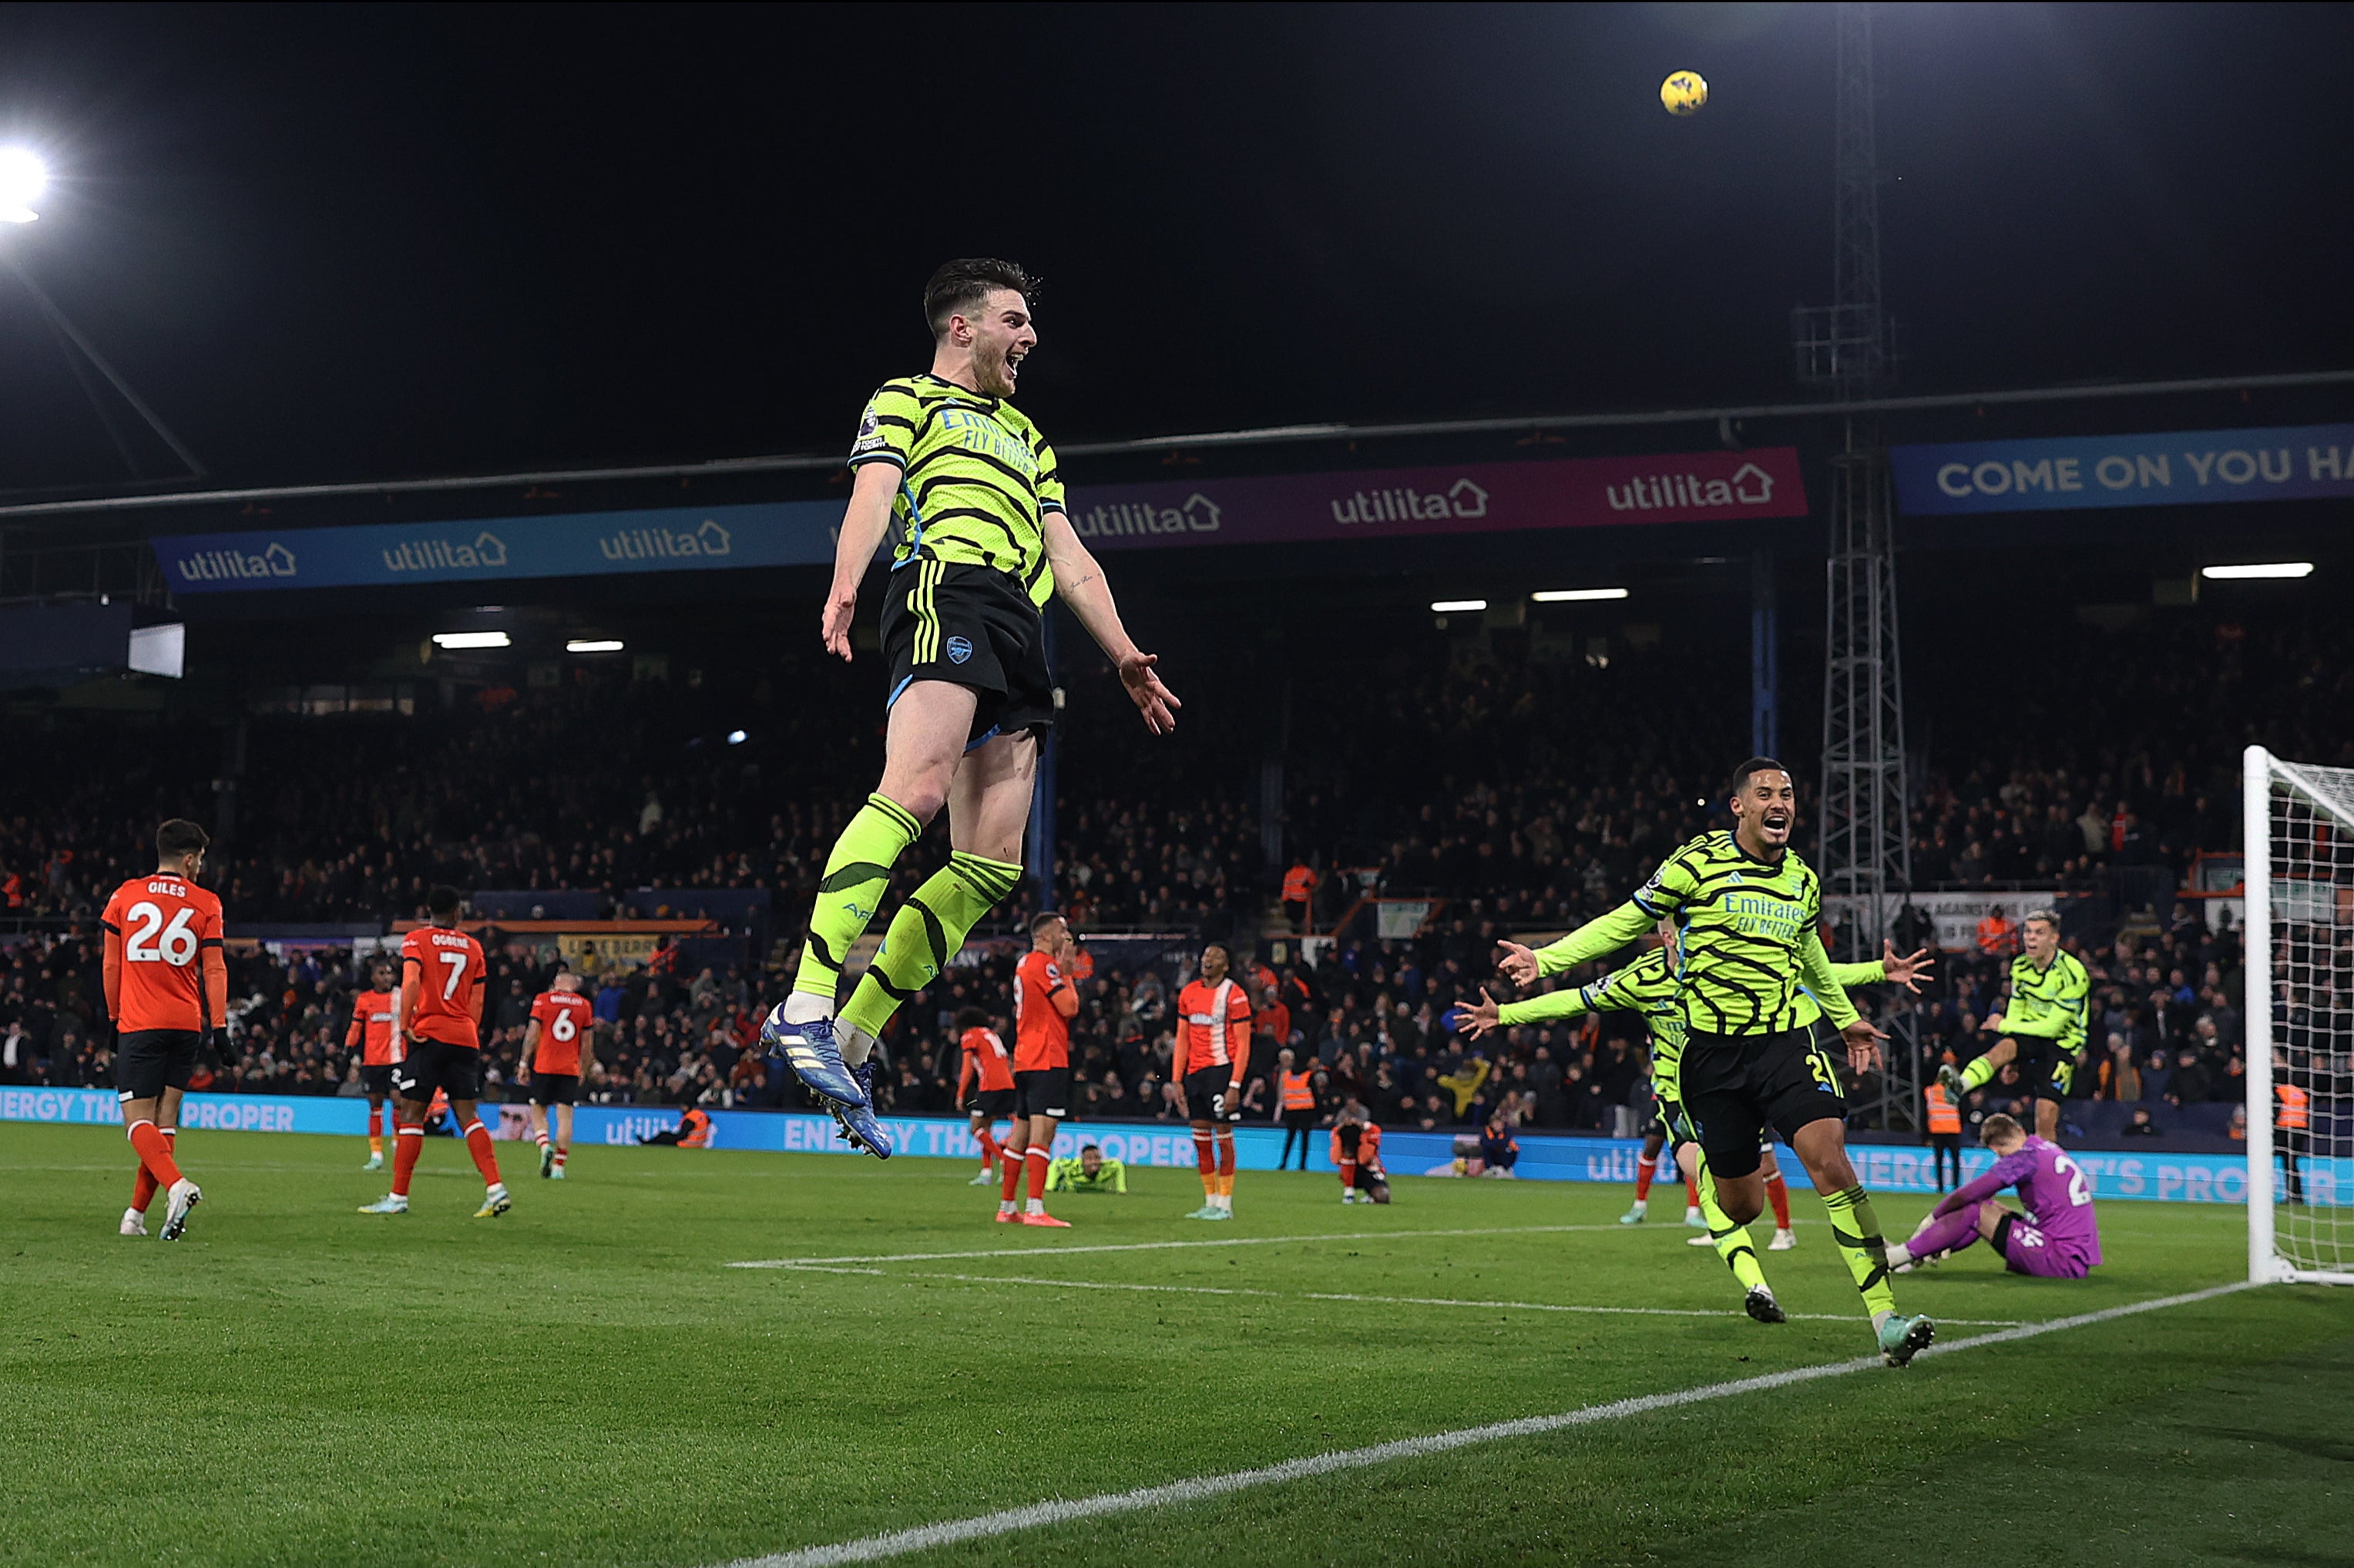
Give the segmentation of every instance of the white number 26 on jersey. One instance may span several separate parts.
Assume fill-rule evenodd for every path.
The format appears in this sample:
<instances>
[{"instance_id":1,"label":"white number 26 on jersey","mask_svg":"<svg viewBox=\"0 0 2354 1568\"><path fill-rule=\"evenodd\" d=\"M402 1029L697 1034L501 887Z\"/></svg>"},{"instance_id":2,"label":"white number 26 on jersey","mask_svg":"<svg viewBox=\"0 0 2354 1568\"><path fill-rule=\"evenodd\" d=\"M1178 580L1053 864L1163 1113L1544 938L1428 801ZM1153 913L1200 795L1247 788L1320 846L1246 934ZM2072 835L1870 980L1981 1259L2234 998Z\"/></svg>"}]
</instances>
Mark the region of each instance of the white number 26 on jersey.
<instances>
[{"instance_id":1,"label":"white number 26 on jersey","mask_svg":"<svg viewBox=\"0 0 2354 1568\"><path fill-rule=\"evenodd\" d=\"M176 911L167 926L162 909L154 902L143 901L132 906L126 914L133 926L125 939L123 952L126 962L162 962L184 968L193 961L199 947L198 938L188 927L195 911L184 906Z\"/></svg>"}]
</instances>

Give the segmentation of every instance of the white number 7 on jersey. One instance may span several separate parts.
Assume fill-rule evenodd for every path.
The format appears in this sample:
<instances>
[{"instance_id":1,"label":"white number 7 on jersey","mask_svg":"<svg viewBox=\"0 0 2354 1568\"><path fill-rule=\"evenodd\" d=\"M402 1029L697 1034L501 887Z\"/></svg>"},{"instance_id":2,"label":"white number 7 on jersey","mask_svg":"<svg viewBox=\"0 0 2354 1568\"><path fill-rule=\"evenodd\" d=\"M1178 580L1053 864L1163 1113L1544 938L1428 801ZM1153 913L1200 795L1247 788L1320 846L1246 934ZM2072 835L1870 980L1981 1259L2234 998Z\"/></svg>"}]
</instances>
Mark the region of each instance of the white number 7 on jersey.
<instances>
[{"instance_id":1,"label":"white number 7 on jersey","mask_svg":"<svg viewBox=\"0 0 2354 1568\"><path fill-rule=\"evenodd\" d=\"M452 1000L468 962L468 958L466 954L443 952L438 955L440 961L451 969L444 984L444 1000Z\"/></svg>"}]
</instances>

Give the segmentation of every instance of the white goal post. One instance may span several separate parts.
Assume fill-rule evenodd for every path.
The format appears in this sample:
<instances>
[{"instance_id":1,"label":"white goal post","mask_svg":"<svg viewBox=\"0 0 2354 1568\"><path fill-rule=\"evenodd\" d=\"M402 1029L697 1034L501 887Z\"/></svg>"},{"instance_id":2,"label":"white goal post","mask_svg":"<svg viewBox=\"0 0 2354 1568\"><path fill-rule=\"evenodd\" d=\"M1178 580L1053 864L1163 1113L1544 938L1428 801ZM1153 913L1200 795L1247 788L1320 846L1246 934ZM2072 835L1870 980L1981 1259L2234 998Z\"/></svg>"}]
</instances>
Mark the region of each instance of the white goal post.
<instances>
[{"instance_id":1,"label":"white goal post","mask_svg":"<svg viewBox=\"0 0 2354 1568\"><path fill-rule=\"evenodd\" d=\"M2354 769L2286 762L2253 745L2244 752L2244 943L2249 1266L2251 1280L2354 1284Z\"/></svg>"}]
</instances>

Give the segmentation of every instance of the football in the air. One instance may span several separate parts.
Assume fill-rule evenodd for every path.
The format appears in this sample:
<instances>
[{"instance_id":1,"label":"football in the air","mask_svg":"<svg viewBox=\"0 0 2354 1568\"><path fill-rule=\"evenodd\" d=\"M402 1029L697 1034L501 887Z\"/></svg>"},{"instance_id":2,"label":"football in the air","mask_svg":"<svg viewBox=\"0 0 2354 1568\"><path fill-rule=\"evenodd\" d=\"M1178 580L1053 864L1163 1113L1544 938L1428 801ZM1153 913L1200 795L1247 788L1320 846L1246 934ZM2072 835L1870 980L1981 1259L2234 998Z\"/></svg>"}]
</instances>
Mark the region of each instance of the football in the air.
<instances>
[{"instance_id":1,"label":"football in the air","mask_svg":"<svg viewBox=\"0 0 2354 1568\"><path fill-rule=\"evenodd\" d=\"M1662 106L1670 113L1681 117L1697 113L1707 102L1708 90L1705 79L1696 72L1685 70L1670 75L1659 89Z\"/></svg>"}]
</instances>

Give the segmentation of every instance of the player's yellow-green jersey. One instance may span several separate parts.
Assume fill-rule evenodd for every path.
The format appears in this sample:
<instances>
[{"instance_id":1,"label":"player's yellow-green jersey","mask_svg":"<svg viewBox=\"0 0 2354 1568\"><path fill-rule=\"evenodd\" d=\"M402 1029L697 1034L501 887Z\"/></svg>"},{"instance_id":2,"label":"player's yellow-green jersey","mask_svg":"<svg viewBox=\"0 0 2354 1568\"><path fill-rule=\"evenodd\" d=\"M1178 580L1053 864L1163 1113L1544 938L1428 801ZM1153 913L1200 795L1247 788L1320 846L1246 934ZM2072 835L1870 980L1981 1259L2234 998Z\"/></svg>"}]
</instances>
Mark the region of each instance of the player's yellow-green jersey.
<instances>
[{"instance_id":1,"label":"player's yellow-green jersey","mask_svg":"<svg viewBox=\"0 0 2354 1568\"><path fill-rule=\"evenodd\" d=\"M1126 1192L1125 1170L1123 1161L1108 1158L1101 1159L1096 1176L1088 1177L1081 1160L1076 1156L1050 1160L1046 1187L1048 1191L1100 1192Z\"/></svg>"},{"instance_id":2,"label":"player's yellow-green jersey","mask_svg":"<svg viewBox=\"0 0 2354 1568\"><path fill-rule=\"evenodd\" d=\"M1666 918L1677 928L1679 1002L1688 1030L1723 1035L1775 1034L1802 1027L1820 1012L1841 1028L1857 1018L1819 938L1822 899L1818 876L1794 851L1770 861L1748 855L1727 830L1702 834L1672 853L1628 903L1537 952L1539 973L1554 974L1635 942Z\"/></svg>"},{"instance_id":3,"label":"player's yellow-green jersey","mask_svg":"<svg viewBox=\"0 0 2354 1568\"><path fill-rule=\"evenodd\" d=\"M1055 588L1044 543L1044 514L1066 509L1065 491L1054 453L1031 420L1009 402L927 374L886 382L867 403L849 460L852 467L886 461L900 469L900 485L893 504L893 569L919 559L993 567L1016 579L1034 604L1043 606Z\"/></svg>"},{"instance_id":4,"label":"player's yellow-green jersey","mask_svg":"<svg viewBox=\"0 0 2354 1568\"><path fill-rule=\"evenodd\" d=\"M2062 1052L2072 1054L2086 1044L2089 977L2082 963L2070 953L2058 950L2049 967L2039 969L2031 957L2022 953L2013 959L2010 968L2009 998L2001 1009L2004 1018L2003 1035L2026 1035L2055 1041Z\"/></svg>"},{"instance_id":5,"label":"player's yellow-green jersey","mask_svg":"<svg viewBox=\"0 0 2354 1568\"><path fill-rule=\"evenodd\" d=\"M1676 975L1662 947L1605 977L1574 989L1501 1004L1499 1022L1509 1027L1600 1012L1630 1012L1642 1015L1650 1040L1655 1096L1665 1100L1680 1100L1680 1065L1687 1030ZM1829 965L1833 979L1842 987L1880 982L1886 978L1882 962Z\"/></svg>"}]
</instances>

